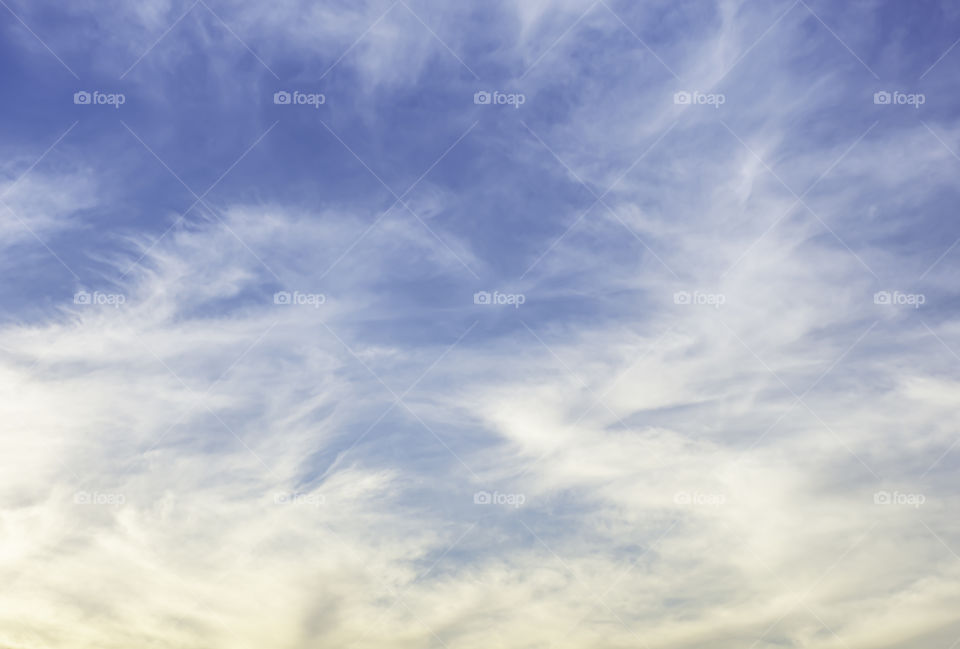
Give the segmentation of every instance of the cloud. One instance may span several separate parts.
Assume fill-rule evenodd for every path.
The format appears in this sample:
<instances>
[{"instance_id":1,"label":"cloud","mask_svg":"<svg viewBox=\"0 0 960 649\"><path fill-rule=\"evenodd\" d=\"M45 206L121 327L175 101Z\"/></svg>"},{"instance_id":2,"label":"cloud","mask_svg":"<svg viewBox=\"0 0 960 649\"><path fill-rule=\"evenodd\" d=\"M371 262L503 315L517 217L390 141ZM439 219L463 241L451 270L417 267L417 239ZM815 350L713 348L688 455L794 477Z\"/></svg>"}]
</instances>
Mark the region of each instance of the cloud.
<instances>
[{"instance_id":1,"label":"cloud","mask_svg":"<svg viewBox=\"0 0 960 649\"><path fill-rule=\"evenodd\" d=\"M873 43L868 27L897 18L882 8L838 9L823 5L549 3L442 9L416 3L309 6L289 1L269 10L243 4L197 5L131 76L159 98L212 93L214 106L171 101L132 116L121 125L87 112L71 153L86 152L87 167L39 163L3 199L45 242L69 239L71 275L32 290L43 295L0 326L0 458L0 647L216 646L503 647L948 647L957 637L956 433L953 414L960 332L951 317L955 298L955 125L948 93L920 108L873 104L876 68L918 35ZM70 35L32 11L23 13L63 56L76 56L91 34L112 34L84 61L97 75L150 44L187 6L159 3L109 12L80 5L69 11L96 19ZM285 80L316 78L371 25L329 81L346 99L318 117L287 111L274 118L253 97L270 74L219 22L218 16ZM13 270L44 247L5 220L2 245ZM522 108L473 104L472 92L495 87L528 97ZM724 95L720 105L674 100L677 92ZM256 70L234 80L235 54ZM479 292L524 299L476 301ZM30 165L17 163L4 176L17 179ZM113 156L116 132L131 149Z\"/></svg>"},{"instance_id":2,"label":"cloud","mask_svg":"<svg viewBox=\"0 0 960 649\"><path fill-rule=\"evenodd\" d=\"M56 235L64 231L78 228L83 225L70 217L83 210L96 205L96 190L91 173L80 171L53 174L32 174L0 184L0 195L3 201L4 218L0 222L0 245L10 246L28 241L36 244L36 237Z\"/></svg>"}]
</instances>

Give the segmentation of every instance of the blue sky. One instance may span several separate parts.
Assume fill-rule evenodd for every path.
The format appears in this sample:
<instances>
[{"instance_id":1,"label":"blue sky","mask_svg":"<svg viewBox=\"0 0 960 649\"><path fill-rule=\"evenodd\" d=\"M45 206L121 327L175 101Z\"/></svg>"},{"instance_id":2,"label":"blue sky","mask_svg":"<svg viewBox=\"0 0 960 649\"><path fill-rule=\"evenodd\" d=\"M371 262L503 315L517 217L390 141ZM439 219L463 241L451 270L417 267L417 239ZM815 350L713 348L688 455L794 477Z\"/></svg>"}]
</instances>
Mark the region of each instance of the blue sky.
<instances>
[{"instance_id":1,"label":"blue sky","mask_svg":"<svg viewBox=\"0 0 960 649\"><path fill-rule=\"evenodd\" d=\"M960 638L957 396L960 383L958 304L960 129L955 73L960 60L960 8L955 3L542 0L518 3L169 1L51 4L2 0L0 136L0 421L0 648L277 646L436 647L956 647Z\"/></svg>"}]
</instances>

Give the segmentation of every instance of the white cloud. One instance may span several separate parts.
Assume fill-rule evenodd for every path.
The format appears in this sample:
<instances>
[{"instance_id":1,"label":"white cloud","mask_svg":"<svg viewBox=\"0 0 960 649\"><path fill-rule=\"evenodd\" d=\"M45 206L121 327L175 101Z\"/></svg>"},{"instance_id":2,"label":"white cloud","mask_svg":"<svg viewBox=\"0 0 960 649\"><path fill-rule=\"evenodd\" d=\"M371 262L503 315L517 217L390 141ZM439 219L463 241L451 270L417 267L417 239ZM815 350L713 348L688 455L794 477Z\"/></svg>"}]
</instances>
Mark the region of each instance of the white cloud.
<instances>
[{"instance_id":1,"label":"white cloud","mask_svg":"<svg viewBox=\"0 0 960 649\"><path fill-rule=\"evenodd\" d=\"M960 330L942 317L934 294L923 312L873 303L879 282L928 267L950 242L923 242L919 253L888 244L901 222L890 210L950 189L952 160L922 126L879 128L845 154L865 128L797 136L798 119L828 109L845 82L831 73L793 68L798 13L758 48L771 64L760 79L729 79L730 102L751 100L728 123L672 105L673 79L658 67L656 86L636 88L598 78L562 118L534 128L576 175L605 189L675 120L675 130L557 245L530 251L530 263L547 253L521 284L528 302L509 316L470 304L473 280L457 258L486 275L499 269L453 227L436 237L399 207L367 232L376 217L340 209L298 212L282 205L236 205L205 222L177 226L159 240L134 232L124 253L97 251L112 267L101 284L75 287L125 297L120 306L74 304L70 294L42 320L7 324L0 331L0 420L8 422L0 450L0 645L14 647L244 646L653 647L947 647L956 638L960 535L955 519L953 395ZM276 50L336 52L386 7L313 8L291 2L269 12L247 7L228 12L242 34L291 34ZM775 17L726 2L700 26L712 34L680 57L684 37L666 56L688 80L709 87ZM356 54L371 86L412 82L438 46L425 32L385 19ZM42 234L62 231L75 210L93 206L96 184L81 176L54 180L36 174L16 188L17 205ZM529 64L586 6L556 1L515 7L521 40L512 53ZM534 91L614 59L575 60L587 37L574 31L550 53L550 70L529 77ZM463 293L462 306L424 300L454 332L425 328L424 309L401 292L419 282ZM432 225L456 197L442 186L428 186L411 205ZM568 181L573 177L540 143L530 139L517 157ZM322 306L274 304L276 290L325 295ZM474 504L478 490L523 497L520 507ZM609 36L622 28L600 5L586 25ZM174 8L131 10L151 34ZM927 284L950 300L952 271L944 261ZM435 26L459 50L458 18L442 13ZM879 492L924 497L922 505L876 503ZM722 306L677 302L677 293L723 296ZM820 222L773 175L800 193L830 169L807 200ZM550 305L589 301L570 318L551 317ZM564 203L557 236L582 213Z\"/></svg>"}]
</instances>

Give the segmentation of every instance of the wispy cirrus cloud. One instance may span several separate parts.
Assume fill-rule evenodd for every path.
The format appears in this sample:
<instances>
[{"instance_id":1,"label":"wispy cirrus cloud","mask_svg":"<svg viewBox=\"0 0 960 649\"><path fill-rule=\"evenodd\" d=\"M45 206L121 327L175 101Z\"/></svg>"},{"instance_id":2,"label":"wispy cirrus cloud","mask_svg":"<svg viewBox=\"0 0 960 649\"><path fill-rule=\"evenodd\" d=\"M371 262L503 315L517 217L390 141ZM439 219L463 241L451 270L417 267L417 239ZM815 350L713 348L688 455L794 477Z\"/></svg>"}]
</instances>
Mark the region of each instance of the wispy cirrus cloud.
<instances>
[{"instance_id":1,"label":"wispy cirrus cloud","mask_svg":"<svg viewBox=\"0 0 960 649\"><path fill-rule=\"evenodd\" d=\"M10 283L0 341L1 436L0 645L13 647L270 645L608 647L950 647L958 635L955 411L960 334L954 320L956 104L948 75L957 17L940 5L834 7L824 3L655 3L641 7L606 1L443 8L420 2L258 8L241 2L69 8L83 29L65 30L50 8L9 5L11 91L44 98L34 116L8 106L9 205L22 220L0 220ZM70 103L74 91L93 88L126 93L120 108ZM324 93L322 105L274 104L275 91ZM58 66L49 47L83 79L30 80ZM476 98L483 92L525 97L522 103ZM46 155L45 148L75 120L78 125Z\"/></svg>"}]
</instances>

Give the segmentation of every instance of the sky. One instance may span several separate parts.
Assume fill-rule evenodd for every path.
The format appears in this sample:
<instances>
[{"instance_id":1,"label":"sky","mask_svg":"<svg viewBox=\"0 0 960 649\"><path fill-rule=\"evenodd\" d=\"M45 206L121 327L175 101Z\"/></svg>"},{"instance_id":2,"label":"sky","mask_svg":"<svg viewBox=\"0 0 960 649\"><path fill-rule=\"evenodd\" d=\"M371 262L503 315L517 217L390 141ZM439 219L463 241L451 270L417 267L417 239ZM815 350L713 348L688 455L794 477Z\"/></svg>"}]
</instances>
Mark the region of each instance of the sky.
<instances>
[{"instance_id":1,"label":"sky","mask_svg":"<svg viewBox=\"0 0 960 649\"><path fill-rule=\"evenodd\" d=\"M643 0L525 0L521 2L144 0L0 1L0 649L339 647L373 648L946 649L960 648L960 321L960 184L960 5L949 0Z\"/></svg>"}]
</instances>

